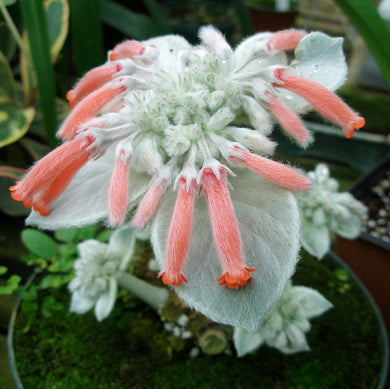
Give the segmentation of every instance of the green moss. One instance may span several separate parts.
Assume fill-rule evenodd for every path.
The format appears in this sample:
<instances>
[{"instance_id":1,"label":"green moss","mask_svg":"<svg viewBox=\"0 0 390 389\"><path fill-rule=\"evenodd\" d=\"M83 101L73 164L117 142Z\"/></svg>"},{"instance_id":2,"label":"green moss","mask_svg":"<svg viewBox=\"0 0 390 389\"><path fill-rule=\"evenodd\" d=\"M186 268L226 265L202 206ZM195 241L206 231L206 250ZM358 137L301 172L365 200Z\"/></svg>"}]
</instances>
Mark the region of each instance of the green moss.
<instances>
[{"instance_id":1,"label":"green moss","mask_svg":"<svg viewBox=\"0 0 390 389\"><path fill-rule=\"evenodd\" d=\"M80 316L61 311L49 318L36 320L28 333L21 332L27 322L24 314L19 314L15 330L15 349L18 367L25 389L48 388L64 389L83 388L132 388L186 389L227 388L315 389L330 388L375 388L378 383L383 355L378 324L370 306L361 291L350 278L311 258L302 258L294 278L294 283L313 287L323 293L335 306L322 316L312 320L312 329L307 336L311 351L287 356L273 349L263 346L255 354L240 358L228 355L189 357L189 351L194 345L189 341L185 342L164 331L162 323L154 312L138 302L123 300L119 301L110 317L99 324L91 314ZM67 290L60 290L55 297L67 303L69 296Z\"/></svg>"}]
</instances>

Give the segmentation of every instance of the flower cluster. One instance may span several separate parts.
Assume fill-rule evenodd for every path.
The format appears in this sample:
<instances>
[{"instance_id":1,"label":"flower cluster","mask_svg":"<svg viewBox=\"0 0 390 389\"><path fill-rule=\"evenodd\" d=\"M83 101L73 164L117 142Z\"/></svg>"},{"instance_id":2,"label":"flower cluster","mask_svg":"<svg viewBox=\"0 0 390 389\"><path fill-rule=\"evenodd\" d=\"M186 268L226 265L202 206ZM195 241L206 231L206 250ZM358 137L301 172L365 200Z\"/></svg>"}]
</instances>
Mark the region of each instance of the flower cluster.
<instances>
[{"instance_id":1,"label":"flower cluster","mask_svg":"<svg viewBox=\"0 0 390 389\"><path fill-rule=\"evenodd\" d=\"M302 234L301 238L302 246L312 255L320 259L326 254L330 247L330 233L333 232L347 239L354 239L360 234L362 227L363 220L367 217L367 209L365 205L356 199L348 192L338 192L339 183L330 176L329 167L325 164L321 163L316 166L315 170L308 173L308 177L312 183L310 191L296 194L302 214Z\"/></svg>"},{"instance_id":2,"label":"flower cluster","mask_svg":"<svg viewBox=\"0 0 390 389\"><path fill-rule=\"evenodd\" d=\"M233 338L235 347L239 356L242 356L255 350L264 343L271 347L275 348L286 354L290 354L309 350L305 335L311 328L309 320L313 318L321 315L331 308L332 304L316 290L302 286L293 286L289 281L281 298L274 309L271 311L255 333L251 333L241 328L235 328Z\"/></svg>"},{"instance_id":3,"label":"flower cluster","mask_svg":"<svg viewBox=\"0 0 390 389\"><path fill-rule=\"evenodd\" d=\"M27 223L50 229L87 225L107 219L112 227L126 223L132 214L131 224L141 230L151 221L151 240L161 271L159 275L165 284L173 285L178 295L191 306L217 321L244 326L255 331L261 318L279 297L296 264L299 247L299 212L292 191L308 191L311 181L295 169L268 158L276 145L268 136L276 118L287 135L306 148L311 141L311 136L298 114L312 107L324 116L342 127L347 138L365 122L332 92L345 81L346 71L341 39L295 30L257 34L245 40L233 51L219 31L210 26L200 29L200 45L192 46L181 37L169 35L142 42L125 41L111 50L107 63L88 72L67 95L72 110L57 133L65 142L35 164L11 190L13 198L34 209Z\"/></svg>"},{"instance_id":4,"label":"flower cluster","mask_svg":"<svg viewBox=\"0 0 390 389\"><path fill-rule=\"evenodd\" d=\"M68 288L72 294L70 310L72 312L83 314L95 306L95 317L100 321L107 317L111 311L116 301L118 286L118 278L125 270L133 254L136 234L130 227L120 230L116 230L112 235L108 244L102 243L93 239L86 240L78 245L80 257L74 262L75 278L69 283Z\"/></svg>"}]
</instances>

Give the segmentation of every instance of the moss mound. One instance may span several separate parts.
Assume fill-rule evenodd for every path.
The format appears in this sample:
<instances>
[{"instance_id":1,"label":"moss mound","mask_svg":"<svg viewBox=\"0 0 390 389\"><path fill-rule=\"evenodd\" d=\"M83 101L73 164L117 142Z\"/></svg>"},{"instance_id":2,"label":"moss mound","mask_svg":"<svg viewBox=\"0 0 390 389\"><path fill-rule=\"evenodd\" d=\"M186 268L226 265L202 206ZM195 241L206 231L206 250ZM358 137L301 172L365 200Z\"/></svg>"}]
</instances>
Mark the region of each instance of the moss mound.
<instances>
[{"instance_id":1,"label":"moss mound","mask_svg":"<svg viewBox=\"0 0 390 389\"><path fill-rule=\"evenodd\" d=\"M343 269L333 269L309 257L301 260L294 278L294 284L310 286L320 291L334 304L334 308L319 318L312 320L312 328L307 338L312 351L286 356L273 349L263 346L254 354L241 358L230 355L188 357L192 345L165 332L157 315L134 299L122 298L109 318L98 324L92 314L78 316L67 312L65 308L49 319L36 319L28 333L22 333L27 319L21 312L15 326L14 345L18 370L25 389L55 388L60 389L157 388L161 389L278 388L314 389L331 388L376 388L379 381L383 358L382 338L376 317L364 294ZM69 299L69 293L65 289L57 291L67 306Z\"/></svg>"}]
</instances>

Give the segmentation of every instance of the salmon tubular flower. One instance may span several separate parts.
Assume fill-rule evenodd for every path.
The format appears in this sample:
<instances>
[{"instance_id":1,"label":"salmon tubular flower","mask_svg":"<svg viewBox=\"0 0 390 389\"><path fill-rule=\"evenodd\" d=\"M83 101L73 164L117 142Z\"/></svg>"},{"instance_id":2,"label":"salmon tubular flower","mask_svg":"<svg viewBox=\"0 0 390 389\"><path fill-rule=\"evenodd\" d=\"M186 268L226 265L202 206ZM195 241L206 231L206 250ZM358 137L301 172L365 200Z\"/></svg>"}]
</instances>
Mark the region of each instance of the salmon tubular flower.
<instances>
[{"instance_id":1,"label":"salmon tubular flower","mask_svg":"<svg viewBox=\"0 0 390 389\"><path fill-rule=\"evenodd\" d=\"M192 46L183 38L171 34L142 42L128 41L121 43L110 52L106 63L88 72L67 95L72 110L57 132L65 143L33 166L24 177L11 188L12 197L34 209L26 222L41 228L54 229L86 225L105 221L113 227L131 224L140 230L150 223L151 240L160 271L159 276L163 283L171 285L186 303L216 321L256 330L262 318L281 295L285 284L294 271L299 249L300 215L294 193L310 189L310 180L298 170L270 159L276 145L269 136L275 121L279 123L286 134L303 147L307 147L313 138L298 115L313 107L343 128L348 137L365 122L341 101L332 91L341 86L346 77L346 66L339 38L331 38L322 33L288 30L276 33L261 33L244 40L234 51L218 30L208 25L199 31L200 45Z\"/></svg>"}]
</instances>

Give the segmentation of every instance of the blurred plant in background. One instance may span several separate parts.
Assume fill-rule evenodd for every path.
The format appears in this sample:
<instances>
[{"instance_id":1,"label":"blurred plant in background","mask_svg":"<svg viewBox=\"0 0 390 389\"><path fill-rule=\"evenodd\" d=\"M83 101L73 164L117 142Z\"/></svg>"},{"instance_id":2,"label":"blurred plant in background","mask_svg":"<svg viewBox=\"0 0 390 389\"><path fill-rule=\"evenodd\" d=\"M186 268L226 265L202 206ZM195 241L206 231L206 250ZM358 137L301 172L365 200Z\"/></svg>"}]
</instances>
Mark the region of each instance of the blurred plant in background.
<instances>
[{"instance_id":1,"label":"blurred plant in background","mask_svg":"<svg viewBox=\"0 0 390 389\"><path fill-rule=\"evenodd\" d=\"M155 0L145 0L150 17L133 12L113 1L105 0L87 0L81 2L77 0L41 0L37 1L13 0L0 0L0 201L0 210L12 216L23 215L26 211L10 199L7 187L19 177L31 163L39 159L57 144L55 134L58 124L66 115L69 109L64 97L66 92L76 79L91 68L105 62L105 50L103 40L103 29L109 29L110 35L114 29L119 41L125 37L142 40L169 32L169 27Z\"/></svg>"}]
</instances>

